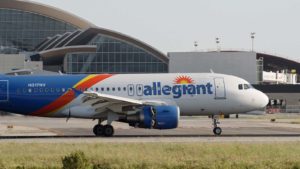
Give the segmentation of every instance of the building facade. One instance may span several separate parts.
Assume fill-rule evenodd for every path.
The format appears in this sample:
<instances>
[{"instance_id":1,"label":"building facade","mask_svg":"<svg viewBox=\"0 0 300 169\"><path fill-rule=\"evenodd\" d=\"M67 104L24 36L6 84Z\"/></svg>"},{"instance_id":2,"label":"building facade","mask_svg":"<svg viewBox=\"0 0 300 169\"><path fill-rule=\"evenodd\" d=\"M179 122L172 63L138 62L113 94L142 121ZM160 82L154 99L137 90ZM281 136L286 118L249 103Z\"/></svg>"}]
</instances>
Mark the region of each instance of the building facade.
<instances>
[{"instance_id":1,"label":"building facade","mask_svg":"<svg viewBox=\"0 0 300 169\"><path fill-rule=\"evenodd\" d=\"M53 36L57 34L62 34L66 32L88 27L91 24L79 18L73 19L68 22L67 18L73 18L71 15L61 10L54 8L50 8L47 6L38 3L34 3L26 1L8 0L1 0L0 3L0 53L16 53L24 51L34 51L36 46L47 38Z\"/></svg>"},{"instance_id":2,"label":"building facade","mask_svg":"<svg viewBox=\"0 0 300 169\"><path fill-rule=\"evenodd\" d=\"M44 69L55 72L60 71L71 74L94 73L160 73L168 71L168 57L164 54L151 46L139 40L115 31L98 27L87 21L62 10L46 5L30 1L16 0L0 0L0 53L5 54L25 54L29 60L36 61L42 61Z\"/></svg>"},{"instance_id":3,"label":"building facade","mask_svg":"<svg viewBox=\"0 0 300 169\"><path fill-rule=\"evenodd\" d=\"M62 71L70 74L93 73L159 73L168 72L168 59L165 55L146 44L137 40L124 35L120 38L120 34L112 31L108 32L100 28L89 28L79 33L73 40L68 42L56 41L53 43L52 48L48 48L39 52L40 58L56 58L51 61L48 59L49 63L45 68L49 70L56 65L62 65L63 70ZM40 44L40 46L49 46L49 42L45 41L44 44ZM54 47L58 44L61 44L60 47Z\"/></svg>"},{"instance_id":4,"label":"building facade","mask_svg":"<svg viewBox=\"0 0 300 169\"><path fill-rule=\"evenodd\" d=\"M172 52L168 54L170 59L169 72L172 73L176 73L195 72L193 73L202 72L210 72L212 71L216 73L220 73L234 75L243 78L251 83L255 84L259 82L259 78L261 73L258 68L258 64L256 58L256 53L252 52Z\"/></svg>"}]
</instances>

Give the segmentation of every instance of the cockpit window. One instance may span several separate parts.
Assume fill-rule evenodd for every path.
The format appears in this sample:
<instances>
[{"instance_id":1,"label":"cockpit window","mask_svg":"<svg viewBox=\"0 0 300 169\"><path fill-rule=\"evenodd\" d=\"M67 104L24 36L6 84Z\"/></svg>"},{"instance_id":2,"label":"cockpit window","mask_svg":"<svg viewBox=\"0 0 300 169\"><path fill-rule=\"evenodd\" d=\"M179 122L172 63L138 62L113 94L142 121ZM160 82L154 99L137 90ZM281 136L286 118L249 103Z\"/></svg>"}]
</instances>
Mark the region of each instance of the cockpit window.
<instances>
[{"instance_id":1,"label":"cockpit window","mask_svg":"<svg viewBox=\"0 0 300 169\"><path fill-rule=\"evenodd\" d=\"M243 85L241 84L239 84L238 87L239 90L243 90Z\"/></svg>"},{"instance_id":2,"label":"cockpit window","mask_svg":"<svg viewBox=\"0 0 300 169\"><path fill-rule=\"evenodd\" d=\"M252 87L248 84L244 84L244 89L246 90L251 88Z\"/></svg>"}]
</instances>

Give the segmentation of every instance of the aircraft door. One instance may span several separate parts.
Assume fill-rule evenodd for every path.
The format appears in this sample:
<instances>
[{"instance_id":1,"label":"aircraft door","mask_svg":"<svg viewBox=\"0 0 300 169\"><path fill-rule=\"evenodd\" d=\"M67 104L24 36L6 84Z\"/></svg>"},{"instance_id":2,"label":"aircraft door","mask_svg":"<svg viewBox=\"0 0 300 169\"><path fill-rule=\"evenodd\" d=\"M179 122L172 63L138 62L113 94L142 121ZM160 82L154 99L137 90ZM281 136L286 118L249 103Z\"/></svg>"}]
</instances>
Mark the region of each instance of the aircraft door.
<instances>
[{"instance_id":1,"label":"aircraft door","mask_svg":"<svg viewBox=\"0 0 300 169\"><path fill-rule=\"evenodd\" d=\"M9 100L9 93L8 86L9 88L8 84L9 86L8 80L0 80L0 102L8 102Z\"/></svg>"},{"instance_id":2,"label":"aircraft door","mask_svg":"<svg viewBox=\"0 0 300 169\"><path fill-rule=\"evenodd\" d=\"M215 99L226 99L226 90L224 80L223 78L214 78L215 88Z\"/></svg>"}]
</instances>

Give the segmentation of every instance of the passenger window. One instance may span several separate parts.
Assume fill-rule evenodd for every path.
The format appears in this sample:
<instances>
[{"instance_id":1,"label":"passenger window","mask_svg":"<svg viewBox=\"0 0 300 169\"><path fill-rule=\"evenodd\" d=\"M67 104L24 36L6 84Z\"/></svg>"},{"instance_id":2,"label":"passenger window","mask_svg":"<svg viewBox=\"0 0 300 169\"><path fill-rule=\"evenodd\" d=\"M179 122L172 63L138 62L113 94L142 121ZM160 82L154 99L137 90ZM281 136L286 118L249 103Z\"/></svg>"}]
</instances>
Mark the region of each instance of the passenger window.
<instances>
[{"instance_id":1,"label":"passenger window","mask_svg":"<svg viewBox=\"0 0 300 169\"><path fill-rule=\"evenodd\" d=\"M104 88L102 86L101 91L104 91Z\"/></svg>"},{"instance_id":2,"label":"passenger window","mask_svg":"<svg viewBox=\"0 0 300 169\"><path fill-rule=\"evenodd\" d=\"M239 90L243 90L243 85L241 84L239 84L238 87Z\"/></svg>"},{"instance_id":3,"label":"passenger window","mask_svg":"<svg viewBox=\"0 0 300 169\"><path fill-rule=\"evenodd\" d=\"M118 91L121 91L121 87L118 87Z\"/></svg>"},{"instance_id":4,"label":"passenger window","mask_svg":"<svg viewBox=\"0 0 300 169\"><path fill-rule=\"evenodd\" d=\"M111 90L109 89L111 88L107 87L107 91Z\"/></svg>"},{"instance_id":5,"label":"passenger window","mask_svg":"<svg viewBox=\"0 0 300 169\"><path fill-rule=\"evenodd\" d=\"M96 88L96 92L100 91L99 90L99 88Z\"/></svg>"},{"instance_id":6,"label":"passenger window","mask_svg":"<svg viewBox=\"0 0 300 169\"><path fill-rule=\"evenodd\" d=\"M126 91L126 87L123 87L123 90Z\"/></svg>"},{"instance_id":7,"label":"passenger window","mask_svg":"<svg viewBox=\"0 0 300 169\"><path fill-rule=\"evenodd\" d=\"M115 91L115 88L113 86L112 91Z\"/></svg>"}]
</instances>

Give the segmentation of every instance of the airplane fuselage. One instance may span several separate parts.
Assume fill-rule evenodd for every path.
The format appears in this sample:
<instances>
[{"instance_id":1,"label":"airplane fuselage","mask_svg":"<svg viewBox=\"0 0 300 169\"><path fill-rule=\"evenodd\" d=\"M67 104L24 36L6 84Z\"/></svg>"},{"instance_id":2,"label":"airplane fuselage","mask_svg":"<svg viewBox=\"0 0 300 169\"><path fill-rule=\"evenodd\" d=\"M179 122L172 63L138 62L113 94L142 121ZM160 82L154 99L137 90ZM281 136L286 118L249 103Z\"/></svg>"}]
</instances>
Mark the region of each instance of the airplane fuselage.
<instances>
[{"instance_id":1,"label":"airplane fuselage","mask_svg":"<svg viewBox=\"0 0 300 169\"><path fill-rule=\"evenodd\" d=\"M69 75L47 76L0 76L0 110L19 114L28 115L54 117L67 117L96 118L99 116L91 104L83 104L82 101L85 91L91 91L104 94L139 100L147 100L151 102L161 101L170 105L179 106L181 115L186 116L228 114L243 113L259 109L264 107L267 101L266 96L252 87L248 82L238 77L220 74L210 73L181 73L179 74L117 74L113 75L109 74L95 75Z\"/></svg>"}]
</instances>

